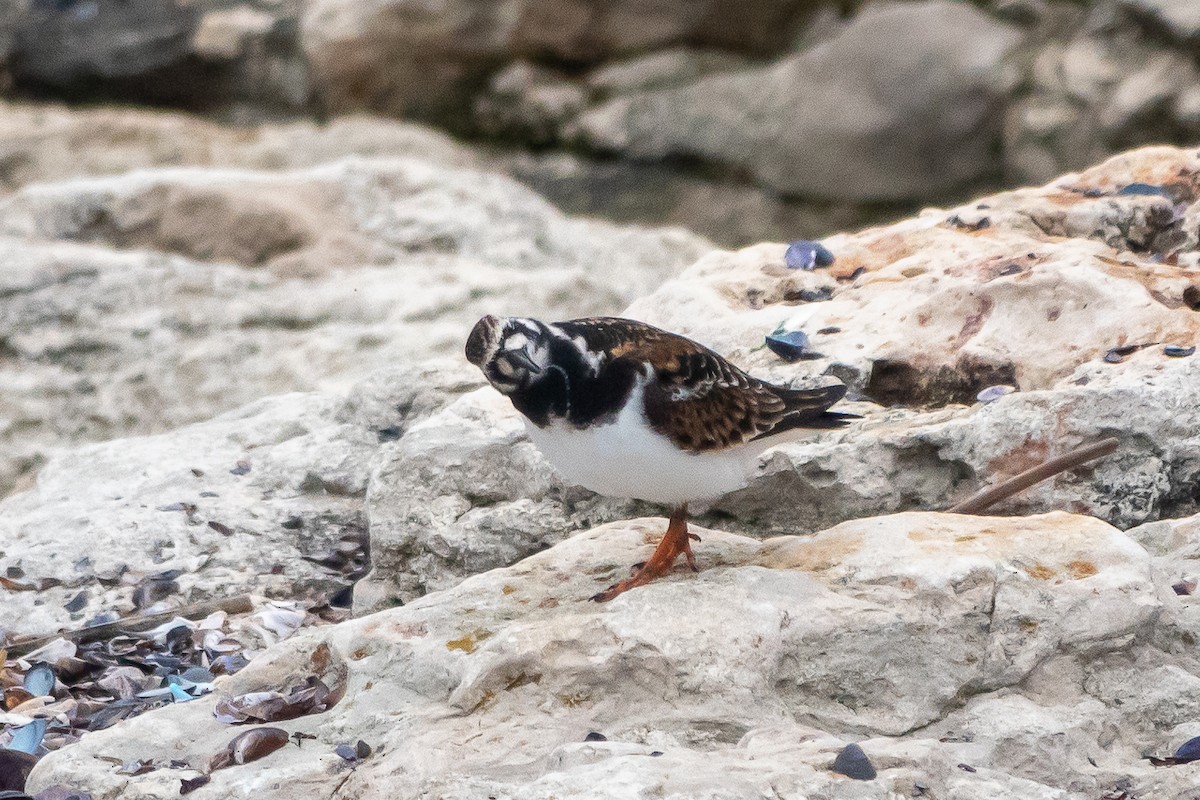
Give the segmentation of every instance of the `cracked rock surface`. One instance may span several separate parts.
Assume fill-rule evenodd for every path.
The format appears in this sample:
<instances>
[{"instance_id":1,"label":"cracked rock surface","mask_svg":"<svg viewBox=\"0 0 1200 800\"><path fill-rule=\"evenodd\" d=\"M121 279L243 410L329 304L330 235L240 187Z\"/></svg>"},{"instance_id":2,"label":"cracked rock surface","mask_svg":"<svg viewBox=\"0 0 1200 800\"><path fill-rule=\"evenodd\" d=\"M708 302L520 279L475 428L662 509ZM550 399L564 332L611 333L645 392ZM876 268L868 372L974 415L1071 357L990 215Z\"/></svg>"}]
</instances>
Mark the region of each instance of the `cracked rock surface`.
<instances>
[{"instance_id":1,"label":"cracked rock surface","mask_svg":"<svg viewBox=\"0 0 1200 800\"><path fill-rule=\"evenodd\" d=\"M844 380L864 420L843 430L781 445L763 455L757 480L716 503L712 522L760 535L814 532L846 520L913 509L945 509L974 492L1082 444L1113 435L1122 443L1117 454L1039 485L997 506L1002 513L1034 513L1063 509L1092 514L1123 528L1158 519L1187 516L1198 509L1200 410L1193 399L1200 382L1200 356L1170 357L1163 346L1200 344L1200 154L1193 150L1147 147L1042 187L1003 193L953 210L930 210L911 220L823 240L837 258L831 268L812 271L787 269L782 244L764 244L733 252L715 251L628 308L626 314L694 337L760 377L797 385ZM500 565L490 531L511 531L501 548L529 555L572 530L629 515L631 504L579 495L554 484L508 403L487 388L456 403L397 442L370 493L375 570L359 587L358 608L373 610L447 584L469 563L485 569ZM764 336L780 330L805 332L814 357L788 364L764 345ZM976 401L978 391L1005 383L1016 390L988 404ZM1110 364L1105 355L1122 346L1133 350Z\"/></svg>"},{"instance_id":2,"label":"cracked rock surface","mask_svg":"<svg viewBox=\"0 0 1200 800\"><path fill-rule=\"evenodd\" d=\"M781 446L764 460L765 479L719 503L720 510L779 531L805 518L815 530L849 517L912 508L945 508L977 488L979 476L998 481L1072 447L1106 436L1117 436L1123 444L1117 457L1049 482L1001 507L1014 512L1072 508L1126 527L1162 517L1184 516L1197 510L1195 450L1200 421L1193 398L1200 365L1194 355L1172 358L1165 346L1192 347L1200 340L1200 152L1146 147L1042 187L999 194L949 211L930 210L911 220L823 240L837 258L830 270L807 272L784 268L782 246L762 245L730 254L715 253L629 308L630 315L693 335L759 374L784 382L841 379L851 386L851 395L887 409L836 436ZM763 346L763 335L780 330L806 332L814 358L788 365ZM1018 390L985 405L975 398L990 385L1008 385ZM806 302L804 292L822 289L831 299Z\"/></svg>"},{"instance_id":3,"label":"cracked rock surface","mask_svg":"<svg viewBox=\"0 0 1200 800\"><path fill-rule=\"evenodd\" d=\"M525 187L501 176L405 158L356 158L290 171L203 168L147 170L113 176L30 183L0 201L0 411L0 496L29 481L54 447L168 430L275 393L346 388L379 368L460 352L463 332L482 314L499 309L558 318L588 313L614 313L711 248L703 239L680 230L644 230L567 217Z\"/></svg>"},{"instance_id":4,"label":"cracked rock surface","mask_svg":"<svg viewBox=\"0 0 1200 800\"><path fill-rule=\"evenodd\" d=\"M207 421L162 434L77 447L60 452L40 471L36 487L0 501L0 568L40 591L6 591L0 610L0 631L38 636L83 626L102 613L134 614L137 588L160 574L178 571L173 601L196 602L250 593L284 599L316 600L340 589L338 581L309 561L344 536L367 531L364 500L376 451L414 422L477 384L457 363L433 361L417 368L380 370L349 393L294 393L267 398Z\"/></svg>"},{"instance_id":5,"label":"cracked rock surface","mask_svg":"<svg viewBox=\"0 0 1200 800\"><path fill-rule=\"evenodd\" d=\"M1200 157L1195 150L1148 147L1056 181L823 241L836 257L829 269L788 270L779 243L705 255L680 274L664 263L705 245L687 234L620 230L562 217L508 181L411 161L354 161L284 172L172 170L29 186L0 201L0 229L42 237L56 253L112 260L66 281L116 280L138 263L179 276L191 302L226 323L211 332L225 360L190 367L214 381L257 364L241 302L263 286L292 286L272 308L313 325L283 326L272 335L306 337L297 363L337 366L307 392L276 395L171 432L62 449L41 469L36 486L0 501L0 570L16 569L41 592L6 591L0 628L50 634L112 609L130 612L138 579L178 568L181 603L238 593L309 597L340 589L305 560L352 530L369 530L373 571L354 590L357 619L291 638L216 686L218 697L296 685L320 663L346 676L347 692L332 710L274 724L316 737L214 775L195 798L587 797L770 798L1186 798L1196 785L1196 764L1156 769L1146 761L1200 734L1200 614L1192 593L1200 573L1200 510L1197 506L1200 356L1168 354L1200 339ZM474 315L521 301L548 311L629 298L629 314L694 336L764 378L796 385L844 380L862 422L764 453L757 478L700 518L699 575L683 571L599 606L585 600L650 552L664 526L653 508L565 486L526 438L518 416L456 352ZM66 784L101 799L169 797L238 732L215 720L210 697L153 711L51 754L36 766L30 789ZM255 266L214 254L258 238L173 238L193 192L235 221L247 186L305 233ZM984 486L1103 435L1120 439L1120 451L1005 502L993 518L934 513ZM79 315L119 353L183 353L189 328L172 317L139 345L134 329L160 312L129 289L129 301ZM19 347L64 348L84 374L114 351L76 346L33 279L72 274L70 262L48 258L36 269L11 260L32 290L5 298L46 326ZM380 345L340 330L358 302L390 310L396 302L433 303L434 314L369 318ZM856 782L830 770L847 743L860 744L879 776ZM812 358L786 363L763 345L778 330L808 333ZM457 277L446 295L413 298L413 261ZM372 754L351 764L334 749L361 739ZM152 759L160 768L135 776L117 769L131 759ZM357 253L355 263L323 268L329 250ZM448 231L454 254L441 253L429 231ZM976 394L997 383L1013 390L985 403ZM366 353L415 351L382 366ZM336 296L327 319L300 316ZM47 362L18 352L26 376ZM156 286L149 271L133 274L139 292ZM189 398L206 382L181 383Z\"/></svg>"},{"instance_id":6,"label":"cracked rock surface","mask_svg":"<svg viewBox=\"0 0 1200 800\"><path fill-rule=\"evenodd\" d=\"M216 687L218 697L277 687L308 675L322 643L347 671L347 696L329 712L276 724L317 737L254 764L218 771L196 797L513 797L838 797L889 798L897 796L1091 798L1121 784L1138 796L1175 797L1194 785L1195 766L1156 770L1140 756L1169 747L1186 727L1197 663L1193 652L1172 653L1156 644L1188 606L1165 588L1151 555L1128 536L1100 521L1063 512L1017 519L910 513L849 522L812 536L760 541L702 528L701 574L681 572L601 606L583 599L650 552L663 521L640 518L587 531L509 568L492 570L410 604L294 638ZM112 763L163 751L195 767L236 732L212 717L213 697L148 714L44 759L32 775L32 789L57 783L86 788L98 799L165 797L196 772L183 768L122 777ZM854 782L829 770L838 750L857 740L880 773L874 781ZM371 745L373 755L351 767L332 751L338 743L360 739ZM1135 679L1137 670L1151 670L1152 681Z\"/></svg>"}]
</instances>

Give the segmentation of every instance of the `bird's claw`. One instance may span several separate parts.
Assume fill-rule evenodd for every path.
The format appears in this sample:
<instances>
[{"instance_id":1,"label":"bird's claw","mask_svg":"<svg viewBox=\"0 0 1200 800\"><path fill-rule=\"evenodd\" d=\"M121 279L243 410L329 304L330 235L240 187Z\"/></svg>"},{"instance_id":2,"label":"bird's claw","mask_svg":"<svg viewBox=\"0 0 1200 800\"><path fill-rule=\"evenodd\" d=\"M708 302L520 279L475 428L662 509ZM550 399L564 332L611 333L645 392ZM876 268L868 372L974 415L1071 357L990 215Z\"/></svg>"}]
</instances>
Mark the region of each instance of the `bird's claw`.
<instances>
[{"instance_id":1,"label":"bird's claw","mask_svg":"<svg viewBox=\"0 0 1200 800\"><path fill-rule=\"evenodd\" d=\"M672 568L680 554L684 556L689 567L694 573L699 571L690 545L692 541L700 541L700 537L687 531L686 524L686 504L673 512L666 532L649 560L633 564L631 571L631 576L590 597L591 602L605 602L632 588L644 585L668 573Z\"/></svg>"}]
</instances>

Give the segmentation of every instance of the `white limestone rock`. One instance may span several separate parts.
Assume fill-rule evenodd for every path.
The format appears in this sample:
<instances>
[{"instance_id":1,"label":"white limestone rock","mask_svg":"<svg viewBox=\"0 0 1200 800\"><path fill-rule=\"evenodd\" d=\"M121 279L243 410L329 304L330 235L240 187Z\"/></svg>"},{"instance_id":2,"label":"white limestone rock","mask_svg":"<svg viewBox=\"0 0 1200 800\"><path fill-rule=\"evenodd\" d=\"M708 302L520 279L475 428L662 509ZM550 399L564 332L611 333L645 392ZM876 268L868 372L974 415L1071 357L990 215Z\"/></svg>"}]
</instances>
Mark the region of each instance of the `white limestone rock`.
<instances>
[{"instance_id":1,"label":"white limestone rock","mask_svg":"<svg viewBox=\"0 0 1200 800\"><path fill-rule=\"evenodd\" d=\"M364 502L374 458L382 443L398 436L410 425L474 386L455 362L434 362L421 367L380 371L349 394L294 393L267 398L209 421L162 434L63 449L42 468L35 487L0 501L0 571L21 575L20 584L50 586L39 591L6 591L0 610L0 629L12 634L41 635L77 627L101 613L132 614L137 586L150 576L178 569L178 590L166 598L173 604L228 598L243 593L318 602L345 586L344 578L327 573L303 557L319 558L344 535L365 535L368 523ZM82 593L83 604L71 612L63 606Z\"/></svg>"},{"instance_id":2,"label":"white limestone rock","mask_svg":"<svg viewBox=\"0 0 1200 800\"><path fill-rule=\"evenodd\" d=\"M449 587L468 575L508 565L564 539L572 532L599 522L627 518L636 504L597 496L582 489L564 485L527 437L524 426L507 401L488 387L462 397L437 414L411 427L398 442L384 446L376 463L367 498L373 553L373 570L355 589L355 608L360 612L411 601L431 590Z\"/></svg>"},{"instance_id":3,"label":"white limestone rock","mask_svg":"<svg viewBox=\"0 0 1200 800\"><path fill-rule=\"evenodd\" d=\"M997 481L1076 446L1108 435L1122 439L1120 453L1075 476L1065 475L1003 506L1017 512L1069 507L1127 526L1194 511L1199 415L1191 398L1200 375L1197 357L1170 358L1163 345L1190 346L1200 341L1200 286L1195 277L1200 186L1194 179L1200 158L1194 151L1146 147L1044 187L992 196L947 212L934 209L898 224L824 239L837 261L826 271L789 270L783 262L785 246L764 244L733 253L712 253L655 293L632 304L627 314L697 338L758 375L784 383L830 382L832 375L850 385L852 396L887 406L846 430L779 447L763 458L764 479L722 501L718 508L777 532L818 529L849 517L912 508L946 508L987 481ZM764 346L764 336L780 330L806 332L817 358L788 365ZM1011 384L1021 391L978 405L975 394L992 384ZM1172 187L1176 193L1120 193L1132 184ZM1109 350L1129 346L1135 350L1117 364L1104 361ZM825 293L828 301L805 301L805 292Z\"/></svg>"},{"instance_id":4,"label":"white limestone rock","mask_svg":"<svg viewBox=\"0 0 1200 800\"><path fill-rule=\"evenodd\" d=\"M164 169L28 186L0 201L0 384L0 496L29 479L53 447L167 430L281 392L344 388L376 369L459 353L472 323L484 313L508 312L560 318L615 312L711 247L682 230L649 231L569 218L519 184L499 176L408 159L353 159L303 170L278 172L218 169Z\"/></svg>"},{"instance_id":5,"label":"white limestone rock","mask_svg":"<svg viewBox=\"0 0 1200 800\"><path fill-rule=\"evenodd\" d=\"M1200 301L1200 287L1186 262L1196 254L1195 203L1164 214L1165 196L1116 194L1130 183L1162 184L1200 164L1194 152L1150 147L1043 188L1019 190L889 226L825 239L837 259L830 268L809 272L785 268L783 245L765 244L735 252L713 252L657 291L632 303L627 314L697 338L759 376L787 385L846 381L857 401L842 406L867 416L841 431L825 431L782 444L762 456L755 481L718 501L710 521L760 536L814 532L849 519L913 509L936 510L1075 447L1112 435L1121 440L1118 452L1080 470L1063 474L997 506L1004 513L1036 513L1069 507L1126 527L1195 510L1200 413L1192 399L1200 379L1200 357L1167 357L1161 344L1189 345L1200 339L1200 315L1187 303ZM390 447L372 486L372 536L376 568L360 587L357 609L375 610L455 581L459 575L512 562L585 527L625 517L638 507L562 485L524 436L518 415L497 393L485 388ZM806 331L820 358L788 364L764 346L764 336L780 328ZM1179 265L1159 263L1133 251L1167 242ZM975 401L976 392L1000 382L1020 389L988 404ZM1156 342L1115 364L1103 360L1110 348ZM803 293L823 290L831 299L805 302ZM513 530L501 545L487 532Z\"/></svg>"},{"instance_id":6,"label":"white limestone rock","mask_svg":"<svg viewBox=\"0 0 1200 800\"><path fill-rule=\"evenodd\" d=\"M1029 768L1024 748L981 747L938 741L925 731L977 695L1009 697L1043 661L1059 656L1093 660L1141 646L1138 634L1156 625L1161 609L1148 554L1121 533L1096 520L1061 513L1018 520L914 513L847 523L808 539L754 540L700 528L700 575L681 572L600 606L584 599L651 550L662 521L636 519L580 534L510 568L494 570L401 607L293 638L218 686L219 696L290 684L315 670L346 670L346 698L327 713L277 724L319 737L247 766L219 771L198 796L304 798L337 790L364 800L394 796L623 797L656 789L667 797L891 797L923 785L936 796L1094 797L1060 786L1063 777ZM192 771L162 769L143 776L120 776L102 756L123 760L163 752L197 766L237 732L213 719L210 698L155 711L43 759L31 779L32 790L59 783L92 792L95 799L159 797ZM862 738L880 774L873 782L854 782L828 771L844 743ZM350 770L332 752L336 744L360 739L373 746L373 755ZM1093 743L1094 728L1084 728L1068 740L1071 760ZM1143 762L1122 763L1136 782L1158 776ZM583 742L590 730L605 734L607 741Z\"/></svg>"},{"instance_id":7,"label":"white limestone rock","mask_svg":"<svg viewBox=\"0 0 1200 800\"><path fill-rule=\"evenodd\" d=\"M224 694L284 686L313 670L313 657L348 675L347 697L329 713L282 724L319 737L250 765L219 771L197 797L403 796L618 797L654 792L677 797L1019 797L1090 800L1108 793L1173 797L1193 788L1194 768L1153 769L1141 756L1167 753L1200 731L1199 607L1170 587L1196 572L1195 478L1197 363L1148 346L1115 364L1102 359L1113 346L1196 336L1194 152L1150 148L1041 189L1022 190L882 228L825 240L838 259L829 270L787 271L779 244L710 256L630 309L713 345L756 373L784 383L843 379L877 401L849 404L868 416L849 428L785 445L764 456L760 479L720 503L725 523L755 534L821 532L762 541L698 527L700 575L681 572L601 606L584 601L650 552L664 526L660 519L595 524L630 516L638 507L564 486L524 437L516 413L459 358L371 375L346 401L331 393L284 396L172 434L100 445L59 456L34 491L0 503L0 568L20 562L30 577L59 576L97 549L104 555L84 571L196 569L181 583L190 600L242 590L262 594L328 591L328 580L299 559L354 525L370 526L375 572L358 587L358 611L408 604L288 641L218 687ZM174 796L186 769L120 776L112 762L164 753L198 766L236 733L212 719L211 698L154 712L47 757L35 772L32 790L62 782L104 799ZM1074 507L1120 522L1155 520L1126 535L1098 519L1070 514L993 518L924 513L871 517L872 510L935 508L1069 446L1108 434L1123 439L1118 455L1010 502L1005 511ZM61 605L85 587L75 584L17 597L2 613L46 631L74 622ZM760 345L780 321L843 329L813 337L825 358L785 365ZM838 750L859 740L880 776L857 783L829 771ZM129 606L129 588L86 576L88 613ZM974 390L1001 373L1021 390L988 404L970 403ZM83 231L69 214L35 215L25 197L24 223ZM351 770L332 749L361 738L375 753ZM1128 184L1171 185L1169 195L1119 193ZM137 204L93 194L128 220ZM831 300L803 300L799 293L824 287ZM251 273L274 280L279 264ZM303 536L282 525L298 515ZM203 523L230 525L229 538ZM245 458L250 473L228 472Z\"/></svg>"}]
</instances>

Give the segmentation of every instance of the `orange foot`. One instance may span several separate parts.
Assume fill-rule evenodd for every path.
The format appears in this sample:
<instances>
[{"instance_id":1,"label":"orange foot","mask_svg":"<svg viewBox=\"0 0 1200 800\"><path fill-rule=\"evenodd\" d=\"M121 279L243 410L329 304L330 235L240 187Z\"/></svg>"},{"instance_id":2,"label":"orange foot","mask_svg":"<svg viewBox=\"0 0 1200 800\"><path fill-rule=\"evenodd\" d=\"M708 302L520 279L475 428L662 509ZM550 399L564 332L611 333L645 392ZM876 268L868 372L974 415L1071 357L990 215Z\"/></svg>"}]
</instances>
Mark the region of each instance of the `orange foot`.
<instances>
[{"instance_id":1,"label":"orange foot","mask_svg":"<svg viewBox=\"0 0 1200 800\"><path fill-rule=\"evenodd\" d=\"M632 588L647 584L669 572L680 554L684 555L688 565L694 572L698 571L690 544L691 540L699 541L699 537L687 532L687 504L683 504L671 514L667 531L650 559L634 566L634 575L589 598L597 602L605 602Z\"/></svg>"}]
</instances>

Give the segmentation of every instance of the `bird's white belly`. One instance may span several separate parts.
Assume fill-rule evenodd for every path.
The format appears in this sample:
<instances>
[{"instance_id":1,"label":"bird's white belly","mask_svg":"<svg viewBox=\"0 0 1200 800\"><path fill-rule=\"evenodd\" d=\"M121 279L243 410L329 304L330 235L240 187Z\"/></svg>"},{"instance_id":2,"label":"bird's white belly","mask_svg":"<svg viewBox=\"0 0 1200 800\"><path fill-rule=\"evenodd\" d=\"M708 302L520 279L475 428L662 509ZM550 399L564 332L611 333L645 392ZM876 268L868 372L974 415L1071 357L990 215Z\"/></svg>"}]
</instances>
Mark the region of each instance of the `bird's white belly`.
<instances>
[{"instance_id":1,"label":"bird's white belly","mask_svg":"<svg viewBox=\"0 0 1200 800\"><path fill-rule=\"evenodd\" d=\"M639 402L630 402L613 423L580 430L558 421L545 428L539 428L526 420L530 438L565 480L601 494L677 505L690 501L710 500L747 485L748 467L737 450L702 453L688 453L677 448L665 437L653 431L645 421Z\"/></svg>"}]
</instances>

